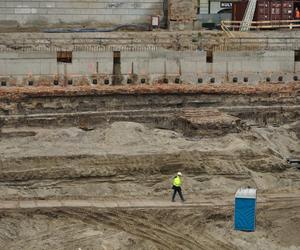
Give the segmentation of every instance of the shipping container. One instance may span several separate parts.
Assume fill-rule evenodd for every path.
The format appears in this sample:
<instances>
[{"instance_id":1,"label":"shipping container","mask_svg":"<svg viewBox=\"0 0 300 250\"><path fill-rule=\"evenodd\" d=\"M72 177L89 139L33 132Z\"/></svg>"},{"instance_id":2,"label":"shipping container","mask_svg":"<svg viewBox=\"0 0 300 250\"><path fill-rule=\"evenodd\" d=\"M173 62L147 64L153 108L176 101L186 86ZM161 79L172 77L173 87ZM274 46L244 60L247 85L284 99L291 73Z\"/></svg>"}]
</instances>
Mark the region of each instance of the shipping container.
<instances>
[{"instance_id":1,"label":"shipping container","mask_svg":"<svg viewBox=\"0 0 300 250\"><path fill-rule=\"evenodd\" d=\"M291 1L287 1L282 3L282 19L285 20L289 20L294 19L293 14L294 10L293 12L293 2ZM295 9L297 5L295 3Z\"/></svg>"},{"instance_id":2,"label":"shipping container","mask_svg":"<svg viewBox=\"0 0 300 250\"><path fill-rule=\"evenodd\" d=\"M232 20L235 21L242 21L244 14L245 11L247 7L248 1L242 1L238 2L233 2L232 11Z\"/></svg>"},{"instance_id":3,"label":"shipping container","mask_svg":"<svg viewBox=\"0 0 300 250\"><path fill-rule=\"evenodd\" d=\"M295 10L297 7L300 11L300 1L291 1L283 0L279 1L273 0L257 0L257 4L254 16L253 21L261 21L284 20L292 20L296 19ZM245 11L247 7L248 1L244 0L246 1L233 2L232 13L232 21L242 21Z\"/></svg>"},{"instance_id":4,"label":"shipping container","mask_svg":"<svg viewBox=\"0 0 300 250\"><path fill-rule=\"evenodd\" d=\"M263 21L266 20L270 20L269 11L269 1L265 0L261 0L263 1L258 1L256 11L254 18L255 19Z\"/></svg>"}]
</instances>

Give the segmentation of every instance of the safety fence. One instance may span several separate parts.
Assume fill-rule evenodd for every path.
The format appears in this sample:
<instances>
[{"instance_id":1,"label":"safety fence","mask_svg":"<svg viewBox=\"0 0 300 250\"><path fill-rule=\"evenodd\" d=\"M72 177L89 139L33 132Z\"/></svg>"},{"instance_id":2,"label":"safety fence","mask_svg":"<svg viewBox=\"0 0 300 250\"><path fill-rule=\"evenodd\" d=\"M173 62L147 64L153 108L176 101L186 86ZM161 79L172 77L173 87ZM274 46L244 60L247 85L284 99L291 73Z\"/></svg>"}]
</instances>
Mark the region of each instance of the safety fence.
<instances>
[{"instance_id":1,"label":"safety fence","mask_svg":"<svg viewBox=\"0 0 300 250\"><path fill-rule=\"evenodd\" d=\"M287 28L289 29L300 28L300 20L271 20L267 21L252 21L249 27L250 30L257 30L276 29ZM230 37L234 37L235 36L233 32L231 31L239 31L242 25L243 25L243 21L232 21L225 20L221 21L221 27L224 32Z\"/></svg>"}]
</instances>

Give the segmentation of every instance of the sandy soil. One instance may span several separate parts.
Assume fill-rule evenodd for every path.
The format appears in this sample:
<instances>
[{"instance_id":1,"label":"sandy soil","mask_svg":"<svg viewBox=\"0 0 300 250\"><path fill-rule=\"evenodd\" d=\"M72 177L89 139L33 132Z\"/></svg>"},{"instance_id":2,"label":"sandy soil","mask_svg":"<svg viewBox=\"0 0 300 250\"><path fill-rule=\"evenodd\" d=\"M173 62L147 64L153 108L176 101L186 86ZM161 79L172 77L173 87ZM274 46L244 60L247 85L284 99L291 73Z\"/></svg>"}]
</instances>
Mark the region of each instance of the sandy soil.
<instances>
[{"instance_id":1,"label":"sandy soil","mask_svg":"<svg viewBox=\"0 0 300 250\"><path fill-rule=\"evenodd\" d=\"M257 230L252 233L234 231L232 225L232 208L222 207L200 207L196 209L142 209L136 210L112 209L108 210L86 209L53 209L6 212L1 212L0 236L0 248L5 249L25 249L46 249L141 249L244 249L272 249L295 250L300 248L299 233L299 203L291 202L288 206L284 203L277 203L270 205L258 206L257 215Z\"/></svg>"},{"instance_id":2,"label":"sandy soil","mask_svg":"<svg viewBox=\"0 0 300 250\"><path fill-rule=\"evenodd\" d=\"M12 200L19 199L69 199L128 200L133 199L170 200L170 182L173 175L179 170L184 173L184 193L188 201L208 201L221 200L225 197L233 200L236 189L242 186L256 187L260 197L295 194L300 196L300 171L286 162L287 157L300 157L299 122L278 127L252 128L247 131L209 138L202 137L194 138L186 137L174 131L151 128L144 124L128 122L118 122L105 127L87 131L78 128L36 129L31 128L3 129L0 145L0 199ZM139 209L51 209L0 211L0 249L170 249L300 249L300 199L288 199L258 204L257 219L257 230L253 233L238 232L233 230L233 206L216 206L193 208Z\"/></svg>"}]
</instances>

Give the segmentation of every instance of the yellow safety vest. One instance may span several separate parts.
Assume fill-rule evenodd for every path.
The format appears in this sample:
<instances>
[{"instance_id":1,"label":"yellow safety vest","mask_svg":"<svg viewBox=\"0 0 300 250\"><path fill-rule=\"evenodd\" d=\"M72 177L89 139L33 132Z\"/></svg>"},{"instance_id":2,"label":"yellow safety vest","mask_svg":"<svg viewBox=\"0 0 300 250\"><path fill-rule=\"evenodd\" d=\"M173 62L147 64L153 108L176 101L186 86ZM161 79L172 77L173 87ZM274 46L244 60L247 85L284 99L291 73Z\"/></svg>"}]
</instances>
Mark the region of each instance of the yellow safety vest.
<instances>
[{"instance_id":1,"label":"yellow safety vest","mask_svg":"<svg viewBox=\"0 0 300 250\"><path fill-rule=\"evenodd\" d=\"M179 176L175 176L177 177L174 177L173 181L173 185L177 187L180 187L182 183L181 178Z\"/></svg>"}]
</instances>

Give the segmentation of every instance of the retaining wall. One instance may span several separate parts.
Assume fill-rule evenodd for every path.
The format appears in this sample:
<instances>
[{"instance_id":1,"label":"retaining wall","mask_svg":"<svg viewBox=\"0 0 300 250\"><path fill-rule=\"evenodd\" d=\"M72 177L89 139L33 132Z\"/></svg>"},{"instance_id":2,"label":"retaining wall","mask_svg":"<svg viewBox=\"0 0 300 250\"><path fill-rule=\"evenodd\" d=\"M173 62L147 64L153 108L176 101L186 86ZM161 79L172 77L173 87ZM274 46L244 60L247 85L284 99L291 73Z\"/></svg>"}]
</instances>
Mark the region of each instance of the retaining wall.
<instances>
[{"instance_id":1,"label":"retaining wall","mask_svg":"<svg viewBox=\"0 0 300 250\"><path fill-rule=\"evenodd\" d=\"M133 83L179 82L194 83L202 83L209 82L214 83L237 82L247 82L251 83L266 82L286 82L297 81L300 76L300 67L299 62L295 62L294 55L294 51L278 51L252 52L240 51L214 52L210 63L205 51L178 51L159 50L155 51L121 51L121 69L120 80L122 84ZM34 85L42 84L47 85L52 85L55 79L59 85L66 84L68 80L72 79L74 85L91 84L111 84L113 75L113 52L99 52L73 51L72 56L72 63L65 63L57 62L57 52L54 51L50 52L5 52L0 54L0 78L2 87L17 85L27 85L29 80Z\"/></svg>"}]
</instances>

